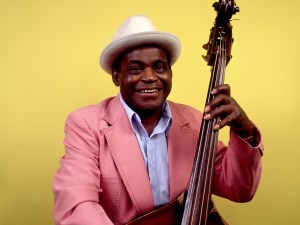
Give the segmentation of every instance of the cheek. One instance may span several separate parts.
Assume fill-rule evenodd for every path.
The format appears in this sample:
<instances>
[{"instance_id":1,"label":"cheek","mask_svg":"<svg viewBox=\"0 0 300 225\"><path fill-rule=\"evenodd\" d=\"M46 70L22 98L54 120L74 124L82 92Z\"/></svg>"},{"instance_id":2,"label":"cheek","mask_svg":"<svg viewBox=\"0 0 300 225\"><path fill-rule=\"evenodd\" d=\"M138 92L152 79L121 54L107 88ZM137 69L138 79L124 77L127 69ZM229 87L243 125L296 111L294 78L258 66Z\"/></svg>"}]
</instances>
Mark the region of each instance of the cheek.
<instances>
[{"instance_id":1,"label":"cheek","mask_svg":"<svg viewBox=\"0 0 300 225\"><path fill-rule=\"evenodd\" d=\"M166 80L166 84L164 85L166 85L166 89L169 95L170 91L171 93L172 85L172 77L168 77L170 78Z\"/></svg>"},{"instance_id":2,"label":"cheek","mask_svg":"<svg viewBox=\"0 0 300 225\"><path fill-rule=\"evenodd\" d=\"M127 75L125 76L120 77L120 79L122 82L124 86L130 86L134 85L138 82L139 78L138 76Z\"/></svg>"},{"instance_id":3,"label":"cheek","mask_svg":"<svg viewBox=\"0 0 300 225\"><path fill-rule=\"evenodd\" d=\"M120 80L120 92L127 95L132 95L134 94L135 84L136 83L133 78L129 77L125 77L127 78Z\"/></svg>"},{"instance_id":4,"label":"cheek","mask_svg":"<svg viewBox=\"0 0 300 225\"><path fill-rule=\"evenodd\" d=\"M165 97L167 98L171 92L172 86L172 84L170 84L167 89L166 92Z\"/></svg>"}]
</instances>

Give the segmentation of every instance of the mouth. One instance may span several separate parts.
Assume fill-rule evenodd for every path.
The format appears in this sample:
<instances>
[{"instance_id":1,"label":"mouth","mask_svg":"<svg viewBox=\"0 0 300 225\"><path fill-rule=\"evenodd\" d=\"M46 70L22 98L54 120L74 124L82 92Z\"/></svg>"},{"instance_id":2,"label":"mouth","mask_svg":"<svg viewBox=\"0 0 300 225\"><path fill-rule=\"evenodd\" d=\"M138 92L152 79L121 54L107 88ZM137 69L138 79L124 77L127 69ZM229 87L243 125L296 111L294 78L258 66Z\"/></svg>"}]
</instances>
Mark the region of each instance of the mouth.
<instances>
[{"instance_id":1,"label":"mouth","mask_svg":"<svg viewBox=\"0 0 300 225\"><path fill-rule=\"evenodd\" d=\"M158 89L142 89L144 90L140 90L139 92L144 93L153 93L158 92Z\"/></svg>"},{"instance_id":2,"label":"mouth","mask_svg":"<svg viewBox=\"0 0 300 225\"><path fill-rule=\"evenodd\" d=\"M154 88L150 89L141 89L136 92L142 97L145 98L155 98L159 96L160 94L160 90L162 89L157 88Z\"/></svg>"}]
</instances>

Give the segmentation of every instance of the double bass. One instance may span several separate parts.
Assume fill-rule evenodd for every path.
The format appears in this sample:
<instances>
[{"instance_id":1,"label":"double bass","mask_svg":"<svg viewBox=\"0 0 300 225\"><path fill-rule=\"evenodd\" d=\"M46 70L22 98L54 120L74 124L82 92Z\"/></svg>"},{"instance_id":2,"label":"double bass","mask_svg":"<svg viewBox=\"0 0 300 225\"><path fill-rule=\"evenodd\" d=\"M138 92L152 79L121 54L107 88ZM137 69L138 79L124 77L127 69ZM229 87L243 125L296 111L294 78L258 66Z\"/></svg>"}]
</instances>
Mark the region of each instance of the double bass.
<instances>
[{"instance_id":1,"label":"double bass","mask_svg":"<svg viewBox=\"0 0 300 225\"><path fill-rule=\"evenodd\" d=\"M149 213L135 219L127 224L128 225L207 225L225 225L227 224L219 214L215 208L211 200L211 189L213 178L215 156L216 146L218 138L218 132L213 129L218 119L210 120L206 120L202 119L196 152L190 181L188 191L166 205ZM211 93L213 88L224 83L225 73L225 69L231 58L231 49L233 41L232 34L232 27L230 23L232 15L238 13L239 9L233 0L220 0L212 5L217 13L214 25L211 29L208 43L202 46L207 50L207 55L203 57L209 66L211 66L211 76L205 106L215 97Z\"/></svg>"},{"instance_id":2,"label":"double bass","mask_svg":"<svg viewBox=\"0 0 300 225\"><path fill-rule=\"evenodd\" d=\"M181 225L190 225L223 224L227 224L219 215L213 206L211 199L211 188L212 186L216 147L218 136L218 132L213 129L217 122L218 118L211 120L202 120L196 153L191 177L189 187L185 201L185 205ZM224 83L225 73L226 67L231 58L231 49L233 41L232 34L232 27L230 23L230 20L233 14L239 12L239 6L238 8L233 0L219 0L219 2L214 3L213 6L217 14L215 22L215 26L211 28L209 42L202 47L207 50L207 54L204 58L208 65L212 67L211 72L211 76L205 106L215 97L210 93L215 87Z\"/></svg>"}]
</instances>

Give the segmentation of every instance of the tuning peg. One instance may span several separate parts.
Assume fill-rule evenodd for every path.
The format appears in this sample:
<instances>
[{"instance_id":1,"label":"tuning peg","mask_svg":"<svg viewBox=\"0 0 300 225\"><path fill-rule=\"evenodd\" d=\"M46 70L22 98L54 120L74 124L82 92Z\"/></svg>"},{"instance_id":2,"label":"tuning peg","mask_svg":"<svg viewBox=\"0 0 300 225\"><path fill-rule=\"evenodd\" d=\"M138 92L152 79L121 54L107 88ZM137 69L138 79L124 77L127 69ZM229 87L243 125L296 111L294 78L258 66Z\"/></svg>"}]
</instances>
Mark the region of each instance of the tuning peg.
<instances>
[{"instance_id":1,"label":"tuning peg","mask_svg":"<svg viewBox=\"0 0 300 225\"><path fill-rule=\"evenodd\" d=\"M216 12L217 11L219 10L219 3L218 2L214 2L212 6Z\"/></svg>"},{"instance_id":2,"label":"tuning peg","mask_svg":"<svg viewBox=\"0 0 300 225\"><path fill-rule=\"evenodd\" d=\"M202 57L207 63L209 61L207 56L202 55Z\"/></svg>"},{"instance_id":3,"label":"tuning peg","mask_svg":"<svg viewBox=\"0 0 300 225\"><path fill-rule=\"evenodd\" d=\"M240 8L239 7L235 5L233 10L233 14L236 14L234 13L240 12Z\"/></svg>"},{"instance_id":4,"label":"tuning peg","mask_svg":"<svg viewBox=\"0 0 300 225\"><path fill-rule=\"evenodd\" d=\"M202 46L203 49L208 50L209 48L209 42L205 44Z\"/></svg>"}]
</instances>

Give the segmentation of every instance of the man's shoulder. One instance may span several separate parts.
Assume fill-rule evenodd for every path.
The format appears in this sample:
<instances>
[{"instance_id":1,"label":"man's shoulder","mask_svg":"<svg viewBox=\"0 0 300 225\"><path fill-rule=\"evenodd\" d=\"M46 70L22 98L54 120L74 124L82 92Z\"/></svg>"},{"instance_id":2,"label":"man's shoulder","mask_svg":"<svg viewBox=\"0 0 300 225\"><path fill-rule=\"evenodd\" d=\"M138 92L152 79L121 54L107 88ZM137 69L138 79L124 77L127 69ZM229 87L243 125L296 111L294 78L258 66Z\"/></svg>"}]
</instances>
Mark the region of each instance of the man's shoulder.
<instances>
[{"instance_id":1,"label":"man's shoulder","mask_svg":"<svg viewBox=\"0 0 300 225\"><path fill-rule=\"evenodd\" d=\"M89 118L91 119L95 117L99 117L99 116L103 115L110 106L110 103L116 99L115 95L114 97L110 97L103 100L96 104L93 104L81 107L74 110L70 113L69 113L68 117L80 116L85 118Z\"/></svg>"}]
</instances>

